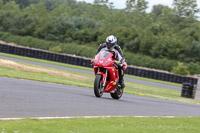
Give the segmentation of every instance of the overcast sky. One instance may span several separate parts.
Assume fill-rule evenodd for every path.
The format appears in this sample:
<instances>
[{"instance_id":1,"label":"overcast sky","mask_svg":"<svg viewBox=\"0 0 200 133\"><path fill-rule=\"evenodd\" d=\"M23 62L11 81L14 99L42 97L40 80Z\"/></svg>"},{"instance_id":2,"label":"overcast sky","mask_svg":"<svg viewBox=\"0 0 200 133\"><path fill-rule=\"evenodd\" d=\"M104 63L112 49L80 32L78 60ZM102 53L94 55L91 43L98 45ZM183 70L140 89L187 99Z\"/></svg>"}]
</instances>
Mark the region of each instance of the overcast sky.
<instances>
[{"instance_id":1,"label":"overcast sky","mask_svg":"<svg viewBox=\"0 0 200 133\"><path fill-rule=\"evenodd\" d=\"M166 5L170 7L172 7L172 4L173 0L145 0L149 2L149 6L148 4L149 7L147 11L150 12L152 8L153 5L162 4L162 5ZM122 9L126 7L126 0L109 0L109 2L113 2L115 7L115 8ZM84 1L89 3L93 3L94 0L75 0L78 1ZM200 0L197 0L198 5L200 8Z\"/></svg>"}]
</instances>

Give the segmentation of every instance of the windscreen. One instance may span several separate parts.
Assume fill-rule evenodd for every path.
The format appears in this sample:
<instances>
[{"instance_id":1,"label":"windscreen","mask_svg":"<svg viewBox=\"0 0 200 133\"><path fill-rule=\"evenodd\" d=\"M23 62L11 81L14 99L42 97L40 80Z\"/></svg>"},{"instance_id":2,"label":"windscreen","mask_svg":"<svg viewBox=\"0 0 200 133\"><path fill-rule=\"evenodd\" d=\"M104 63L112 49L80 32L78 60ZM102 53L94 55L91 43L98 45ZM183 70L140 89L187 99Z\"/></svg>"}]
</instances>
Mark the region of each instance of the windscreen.
<instances>
[{"instance_id":1,"label":"windscreen","mask_svg":"<svg viewBox=\"0 0 200 133\"><path fill-rule=\"evenodd\" d=\"M102 51L100 54L100 59L105 59L109 54L110 56L110 52L106 51Z\"/></svg>"}]
</instances>

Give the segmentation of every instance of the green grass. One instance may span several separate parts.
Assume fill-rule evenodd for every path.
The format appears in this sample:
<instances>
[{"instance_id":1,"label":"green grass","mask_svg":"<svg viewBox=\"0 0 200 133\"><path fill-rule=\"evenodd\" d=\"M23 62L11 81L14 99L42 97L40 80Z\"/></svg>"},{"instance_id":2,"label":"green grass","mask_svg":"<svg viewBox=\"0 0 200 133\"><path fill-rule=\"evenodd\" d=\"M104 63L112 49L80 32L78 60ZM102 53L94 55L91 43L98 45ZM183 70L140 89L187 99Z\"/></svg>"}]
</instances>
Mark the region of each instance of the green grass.
<instances>
[{"instance_id":1,"label":"green grass","mask_svg":"<svg viewBox=\"0 0 200 133\"><path fill-rule=\"evenodd\" d=\"M91 80L83 80L79 79L77 82L77 79L70 78L52 75L50 74L44 73L30 72L22 70L9 68L0 66L0 76L15 78L24 79L34 80L36 81L49 82L62 84L75 86L84 87L88 87L92 88L93 79L94 75L93 77L89 75L87 75L91 77Z\"/></svg>"},{"instance_id":2,"label":"green grass","mask_svg":"<svg viewBox=\"0 0 200 133\"><path fill-rule=\"evenodd\" d=\"M25 60L37 62L48 64L60 66L66 67L79 69L82 70L93 71L93 69L91 68L84 67L73 65L62 63L51 61L44 60L40 59L32 58L21 56L9 54L3 53L0 52L0 56L4 56L14 58Z\"/></svg>"},{"instance_id":3,"label":"green grass","mask_svg":"<svg viewBox=\"0 0 200 133\"><path fill-rule=\"evenodd\" d=\"M6 120L0 121L0 133L199 133L200 129L199 122L200 124L200 117L190 117L192 118L186 117L165 118L163 117L144 117L140 118L136 117L112 117L110 118L81 118L59 119L55 119L45 120L33 119L11 120Z\"/></svg>"},{"instance_id":4,"label":"green grass","mask_svg":"<svg viewBox=\"0 0 200 133\"><path fill-rule=\"evenodd\" d=\"M25 60L37 62L48 64L50 64L60 66L66 67L79 69L82 70L93 71L93 69L91 68L84 67L73 65L61 63L50 61L38 59L26 57L14 55L2 53L0 51L0 56L3 56L15 58ZM177 86L181 87L182 85L180 84L168 82L157 80L146 78L140 77L129 75L126 74L125 77L136 79L147 81L159 83L166 84L170 85Z\"/></svg>"},{"instance_id":5,"label":"green grass","mask_svg":"<svg viewBox=\"0 0 200 133\"><path fill-rule=\"evenodd\" d=\"M129 75L126 74L125 77L136 79L141 80L152 82L164 84L175 86L182 87L182 84L175 83L163 81L152 79L135 76Z\"/></svg>"},{"instance_id":6,"label":"green grass","mask_svg":"<svg viewBox=\"0 0 200 133\"><path fill-rule=\"evenodd\" d=\"M127 82L126 83L125 93L136 95L138 95L143 96L156 98L168 100L181 102L193 104L199 104L200 106L200 101L198 100L187 98L181 97L181 91L170 89L163 88L152 86L150 86L142 84Z\"/></svg>"}]
</instances>

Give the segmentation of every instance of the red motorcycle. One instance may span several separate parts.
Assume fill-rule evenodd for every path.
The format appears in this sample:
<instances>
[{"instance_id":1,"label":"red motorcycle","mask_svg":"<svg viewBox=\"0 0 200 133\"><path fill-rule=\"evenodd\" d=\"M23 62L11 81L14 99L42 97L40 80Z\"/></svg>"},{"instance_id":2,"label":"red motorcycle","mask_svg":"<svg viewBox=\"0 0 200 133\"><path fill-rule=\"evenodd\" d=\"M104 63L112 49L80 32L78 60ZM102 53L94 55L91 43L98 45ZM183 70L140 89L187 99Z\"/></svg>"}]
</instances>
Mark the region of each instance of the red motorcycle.
<instances>
[{"instance_id":1,"label":"red motorcycle","mask_svg":"<svg viewBox=\"0 0 200 133\"><path fill-rule=\"evenodd\" d=\"M94 60L93 59L95 77L94 86L94 93L96 97L100 97L102 96L104 92L109 93L113 99L120 99L123 93L123 89L124 90L118 82L119 82L119 79L118 66L115 62L115 59L113 58L115 55L115 53L113 52L108 51L104 50L105 51L100 51L96 56ZM123 65L123 70L126 70L127 66L126 62L125 62L121 65Z\"/></svg>"}]
</instances>

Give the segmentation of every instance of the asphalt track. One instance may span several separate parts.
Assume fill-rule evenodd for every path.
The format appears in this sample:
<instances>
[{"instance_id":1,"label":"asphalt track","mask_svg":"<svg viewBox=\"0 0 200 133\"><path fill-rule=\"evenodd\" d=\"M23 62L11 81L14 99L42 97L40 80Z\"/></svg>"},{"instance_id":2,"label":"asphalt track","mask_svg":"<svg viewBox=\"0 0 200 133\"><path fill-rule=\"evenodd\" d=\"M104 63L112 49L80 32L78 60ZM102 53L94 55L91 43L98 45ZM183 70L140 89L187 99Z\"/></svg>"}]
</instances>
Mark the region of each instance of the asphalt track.
<instances>
[{"instance_id":1,"label":"asphalt track","mask_svg":"<svg viewBox=\"0 0 200 133\"><path fill-rule=\"evenodd\" d=\"M9 78L5 77L0 77L0 118L14 118L37 117L54 117L93 116L200 116L200 106L198 105L189 104L171 101L158 99L147 97L125 94L124 94L120 100L115 100L111 98L109 94L104 94L102 98L95 98L92 88L86 88L64 85L52 83L48 83L35 81L20 79Z\"/></svg>"},{"instance_id":2,"label":"asphalt track","mask_svg":"<svg viewBox=\"0 0 200 133\"><path fill-rule=\"evenodd\" d=\"M0 55L0 59L5 59L15 61L27 63L32 64L43 66L54 68L66 70L78 72L83 73L94 75L94 73L90 71L83 70L72 68L59 66L48 64L42 63L31 61L23 60L9 57L1 56ZM168 89L172 89L181 91L181 87L169 85L166 84L158 83L147 81L136 79L129 78L125 77L125 79L124 77L125 81L133 82L142 84L152 86L164 88Z\"/></svg>"}]
</instances>

